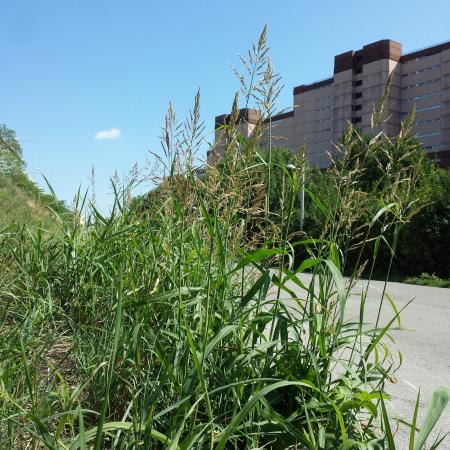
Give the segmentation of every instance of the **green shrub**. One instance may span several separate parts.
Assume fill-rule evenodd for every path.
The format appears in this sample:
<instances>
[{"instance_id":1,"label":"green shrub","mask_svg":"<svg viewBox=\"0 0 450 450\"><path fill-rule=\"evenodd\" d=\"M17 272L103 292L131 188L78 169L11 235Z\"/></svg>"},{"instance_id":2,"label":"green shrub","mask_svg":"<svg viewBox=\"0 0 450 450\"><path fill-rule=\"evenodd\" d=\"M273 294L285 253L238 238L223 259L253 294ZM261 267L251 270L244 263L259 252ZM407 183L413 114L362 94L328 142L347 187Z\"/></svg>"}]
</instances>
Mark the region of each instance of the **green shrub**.
<instances>
[{"instance_id":1,"label":"green shrub","mask_svg":"<svg viewBox=\"0 0 450 450\"><path fill-rule=\"evenodd\" d=\"M434 274L423 273L418 277L408 277L405 279L405 283L425 286L436 287L446 288L450 288L450 279L442 279Z\"/></svg>"},{"instance_id":2,"label":"green shrub","mask_svg":"<svg viewBox=\"0 0 450 450\"><path fill-rule=\"evenodd\" d=\"M18 140L14 131L3 124L0 124L0 176L9 175L14 175L23 172L24 164L22 157L22 150Z\"/></svg>"},{"instance_id":3,"label":"green shrub","mask_svg":"<svg viewBox=\"0 0 450 450\"><path fill-rule=\"evenodd\" d=\"M355 195L361 196L365 201L359 204L358 220L353 221L351 225L353 235L358 237L382 204L387 205L393 199L409 199L408 212L403 216L392 268L399 276L417 276L424 272L434 273L445 278L450 276L450 172L445 169L438 169L426 155L419 143L411 135L406 123L401 134L395 137L388 137L383 134L375 136L367 136L350 127L340 144L340 150L348 156L343 160L338 160L336 168L321 170L306 167L306 188L316 196L327 211L333 210L338 196L339 177L346 176L354 172L360 174L353 179L352 189ZM384 242L376 242L375 238L385 224L381 222L372 226L368 239L373 239L373 243L366 245L361 255L359 249L351 250L347 257L347 272L353 270L362 261L369 260L373 253L374 245L378 245L378 256L373 269L381 275L391 259L392 249ZM279 213L283 174L279 167L295 162L295 157L288 149L273 149L274 161L278 168L273 169L273 180L270 194L272 211ZM305 231L309 236L316 237L326 231L326 217L313 201L307 199L305 206ZM298 239L299 221L299 197L294 200L294 211L291 223L290 233L293 239ZM386 232L392 241L394 228ZM305 255L300 252L299 259Z\"/></svg>"},{"instance_id":4,"label":"green shrub","mask_svg":"<svg viewBox=\"0 0 450 450\"><path fill-rule=\"evenodd\" d=\"M424 272L433 273L443 278L450 278L450 171L441 168L428 183L429 192L425 199L425 204L414 218L406 225L400 238L397 260L401 272L408 275L419 275Z\"/></svg>"}]
</instances>

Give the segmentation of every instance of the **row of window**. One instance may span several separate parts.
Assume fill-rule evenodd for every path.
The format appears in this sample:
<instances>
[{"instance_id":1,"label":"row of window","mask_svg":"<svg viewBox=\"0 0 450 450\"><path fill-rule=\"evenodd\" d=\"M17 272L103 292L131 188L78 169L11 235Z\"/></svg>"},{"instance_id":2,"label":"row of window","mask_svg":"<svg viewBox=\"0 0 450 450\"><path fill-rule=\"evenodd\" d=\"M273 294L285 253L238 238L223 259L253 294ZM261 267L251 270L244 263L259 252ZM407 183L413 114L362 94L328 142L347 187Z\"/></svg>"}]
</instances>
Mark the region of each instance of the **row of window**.
<instances>
[{"instance_id":1,"label":"row of window","mask_svg":"<svg viewBox=\"0 0 450 450\"><path fill-rule=\"evenodd\" d=\"M420 125L424 125L429 124L436 123L440 122L440 118L434 118L436 119L432 119L416 121L415 124L416 126Z\"/></svg>"},{"instance_id":2,"label":"row of window","mask_svg":"<svg viewBox=\"0 0 450 450\"><path fill-rule=\"evenodd\" d=\"M423 125L427 125L440 122L440 118L433 118L435 119L422 120L416 121L415 124L417 126ZM319 123L321 123L332 120L335 118L332 116L321 119L314 122ZM352 120L353 123L357 123L361 122L362 118L360 117L354 117ZM434 135L435 134L421 134L423 135L419 135L419 137L426 137ZM331 131L331 129L325 129L318 132L318 133ZM402 114L406 114L408 113L404 113ZM361 105L356 105L359 106Z\"/></svg>"},{"instance_id":3,"label":"row of window","mask_svg":"<svg viewBox=\"0 0 450 450\"><path fill-rule=\"evenodd\" d=\"M437 136L441 134L441 131L433 131L435 132L431 132L419 134L416 136L419 138L423 138L428 137Z\"/></svg>"},{"instance_id":4,"label":"row of window","mask_svg":"<svg viewBox=\"0 0 450 450\"><path fill-rule=\"evenodd\" d=\"M438 78L436 79L420 82L403 87L402 86L402 90L404 90L417 87L434 84L440 82L442 78Z\"/></svg>"},{"instance_id":5,"label":"row of window","mask_svg":"<svg viewBox=\"0 0 450 450\"><path fill-rule=\"evenodd\" d=\"M420 95L413 97L407 99L407 101L414 101L430 97L438 95L442 95L441 94L440 90L439 92L434 92Z\"/></svg>"},{"instance_id":6,"label":"row of window","mask_svg":"<svg viewBox=\"0 0 450 450\"><path fill-rule=\"evenodd\" d=\"M423 148L426 150L437 150L441 148L442 147L441 144L437 144L433 145L425 146Z\"/></svg>"},{"instance_id":7,"label":"row of window","mask_svg":"<svg viewBox=\"0 0 450 450\"><path fill-rule=\"evenodd\" d=\"M356 80L358 81L353 81L353 86L355 87L360 86L364 83L363 82L362 80Z\"/></svg>"},{"instance_id":8,"label":"row of window","mask_svg":"<svg viewBox=\"0 0 450 450\"><path fill-rule=\"evenodd\" d=\"M416 109L416 113L419 113L439 109L443 106L440 104L439 105L429 106L431 107L426 107L418 109Z\"/></svg>"},{"instance_id":9,"label":"row of window","mask_svg":"<svg viewBox=\"0 0 450 450\"><path fill-rule=\"evenodd\" d=\"M429 93L409 98L407 101L415 101L426 98L434 96L441 95L441 91L437 92ZM420 108L416 109L416 113L422 112L429 111L441 108L442 105L436 105L428 107ZM320 112L327 111L334 109L333 105L315 109L316 112ZM353 105L351 110L355 111L362 110L362 105L361 104L357 105ZM353 95L353 98L360 98L362 95L362 93L357 93ZM322 122L330 119L333 117L328 117L317 121ZM405 115L409 113L409 111L401 113Z\"/></svg>"},{"instance_id":10,"label":"row of window","mask_svg":"<svg viewBox=\"0 0 450 450\"><path fill-rule=\"evenodd\" d=\"M443 106L440 104L439 105L435 105L427 107L416 109L416 111L414 112L418 113L430 111L439 109ZM405 111L407 112L402 112L402 115L406 115L410 113L410 111Z\"/></svg>"},{"instance_id":11,"label":"row of window","mask_svg":"<svg viewBox=\"0 0 450 450\"><path fill-rule=\"evenodd\" d=\"M327 99L331 99L335 97L334 96L333 94L329 94L331 95L322 96L316 99L316 101L322 101Z\"/></svg>"},{"instance_id":12,"label":"row of window","mask_svg":"<svg viewBox=\"0 0 450 450\"><path fill-rule=\"evenodd\" d=\"M333 120L333 116L330 116L319 120L315 120L316 123L327 122L325 121Z\"/></svg>"},{"instance_id":13,"label":"row of window","mask_svg":"<svg viewBox=\"0 0 450 450\"><path fill-rule=\"evenodd\" d=\"M434 65L432 66L431 66L421 69L409 73L403 74L402 73L402 77L405 77L416 74L423 73L439 69L442 66L440 65Z\"/></svg>"},{"instance_id":14,"label":"row of window","mask_svg":"<svg viewBox=\"0 0 450 450\"><path fill-rule=\"evenodd\" d=\"M407 64L413 62L414 62L428 58L432 56L435 56L433 55L423 55L425 56L420 56L410 60L407 61L403 64Z\"/></svg>"},{"instance_id":15,"label":"row of window","mask_svg":"<svg viewBox=\"0 0 450 450\"><path fill-rule=\"evenodd\" d=\"M332 104L331 106L324 107L316 109L314 110L317 111L326 111L330 110L334 108Z\"/></svg>"}]
</instances>

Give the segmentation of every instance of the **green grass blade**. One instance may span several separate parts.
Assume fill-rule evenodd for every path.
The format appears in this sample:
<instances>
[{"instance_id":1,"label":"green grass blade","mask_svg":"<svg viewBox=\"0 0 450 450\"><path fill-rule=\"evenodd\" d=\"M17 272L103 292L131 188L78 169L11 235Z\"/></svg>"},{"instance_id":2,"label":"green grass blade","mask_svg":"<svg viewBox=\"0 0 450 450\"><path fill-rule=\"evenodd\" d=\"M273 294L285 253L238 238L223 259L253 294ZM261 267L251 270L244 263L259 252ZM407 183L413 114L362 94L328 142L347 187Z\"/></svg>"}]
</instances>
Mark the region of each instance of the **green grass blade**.
<instances>
[{"instance_id":1,"label":"green grass blade","mask_svg":"<svg viewBox=\"0 0 450 450\"><path fill-rule=\"evenodd\" d=\"M382 408L383 423L385 434L386 439L388 443L388 446L389 450L396 450L396 446L393 437L392 431L391 429L389 417L387 413L383 397L384 396L380 395L381 408Z\"/></svg>"},{"instance_id":2,"label":"green grass blade","mask_svg":"<svg viewBox=\"0 0 450 450\"><path fill-rule=\"evenodd\" d=\"M411 426L410 438L409 445L409 450L414 450L414 445L416 429L417 419L419 407L420 395L420 389L419 392L417 396L416 404L415 405L413 418Z\"/></svg>"},{"instance_id":3,"label":"green grass blade","mask_svg":"<svg viewBox=\"0 0 450 450\"><path fill-rule=\"evenodd\" d=\"M414 446L414 450L422 450L425 444L426 440L436 424L436 423L446 407L450 399L450 391L448 388L440 387L433 392L432 398L429 404L424 422L417 438L417 441Z\"/></svg>"}]
</instances>

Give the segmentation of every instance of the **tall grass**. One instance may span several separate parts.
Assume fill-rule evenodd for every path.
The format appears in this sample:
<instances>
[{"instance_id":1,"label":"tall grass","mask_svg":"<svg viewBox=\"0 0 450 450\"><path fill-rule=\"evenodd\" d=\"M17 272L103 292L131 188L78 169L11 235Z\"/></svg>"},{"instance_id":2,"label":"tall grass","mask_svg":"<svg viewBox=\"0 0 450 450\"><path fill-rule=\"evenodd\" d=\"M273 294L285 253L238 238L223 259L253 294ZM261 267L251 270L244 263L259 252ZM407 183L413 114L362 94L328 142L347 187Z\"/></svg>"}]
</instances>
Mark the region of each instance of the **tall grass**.
<instances>
[{"instance_id":1,"label":"tall grass","mask_svg":"<svg viewBox=\"0 0 450 450\"><path fill-rule=\"evenodd\" d=\"M131 186L114 186L116 194L112 211L106 216L79 195L74 216L69 218L61 211L53 211L60 231L49 233L41 229L5 230L0 233L2 273L0 277L0 434L2 448L84 449L89 448L247 449L266 448L280 449L395 448L384 403L390 398L384 389L396 366L386 338L400 315L394 307L388 325L365 326L365 292L361 296L361 314L358 322L349 322L344 314L358 271L346 282L342 276L348 248L367 245L367 229L380 223L378 241L381 245L389 227L400 227L414 202L406 187L415 173L393 174L389 198L380 199L380 204L365 229L353 229L366 199L352 185L363 172L345 173L345 148L359 140L356 130L350 130L343 145L343 157L334 177L339 194L333 209L326 209L311 191L309 195L327 219L323 236L305 236L293 246L289 234L295 196L301 173L283 168L283 183L281 220L267 209L267 184L273 164L262 156L258 139L265 133L263 121L273 113L272 98L263 109L260 137L245 141L238 133L236 100L229 125L224 126L227 150L219 165L207 167L200 177L192 165L203 138L198 96L188 120L180 125L170 107L163 134L166 164L160 185L142 201L129 201ZM252 50L259 55L248 62L251 81L246 102L263 91L271 80L265 32ZM448 391L440 390L423 430L416 433L415 413L411 447L420 449L448 399ZM293 264L299 248L307 255L298 266ZM84 225L73 218L85 216Z\"/></svg>"}]
</instances>

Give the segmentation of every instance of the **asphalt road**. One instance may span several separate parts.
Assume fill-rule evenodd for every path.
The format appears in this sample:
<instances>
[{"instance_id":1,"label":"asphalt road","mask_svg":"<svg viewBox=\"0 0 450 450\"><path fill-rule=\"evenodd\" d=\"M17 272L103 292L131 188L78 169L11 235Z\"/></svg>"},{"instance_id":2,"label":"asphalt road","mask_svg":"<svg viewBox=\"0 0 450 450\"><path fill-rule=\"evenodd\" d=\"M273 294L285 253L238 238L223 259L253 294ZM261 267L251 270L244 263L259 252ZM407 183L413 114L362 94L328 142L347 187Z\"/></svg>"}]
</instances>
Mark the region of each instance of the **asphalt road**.
<instances>
[{"instance_id":1,"label":"asphalt road","mask_svg":"<svg viewBox=\"0 0 450 450\"><path fill-rule=\"evenodd\" d=\"M395 347L403 354L403 364L396 374L397 382L388 385L387 390L393 397L389 406L391 417L399 417L411 422L418 390L421 392L420 410L418 422L419 428L425 415L427 405L435 388L442 386L450 387L450 289L417 286L399 283L388 283L387 292L394 301L399 310L411 300L413 300L401 314L401 325L405 330L393 331L392 334L396 342ZM369 286L366 307L366 322L375 323L384 282L372 281ZM346 318L359 320L360 297L358 294L368 283L362 280L352 290L353 294L347 303ZM436 426L429 440L430 444L439 433L444 434L450 431L450 404ZM399 426L395 434L395 439L399 449L408 449L409 427ZM388 301L383 304L380 325L387 324L395 314ZM450 435L440 448L450 450ZM309 281L306 274L303 281ZM289 286L295 290L295 284ZM304 296L299 292L299 296Z\"/></svg>"}]
</instances>

